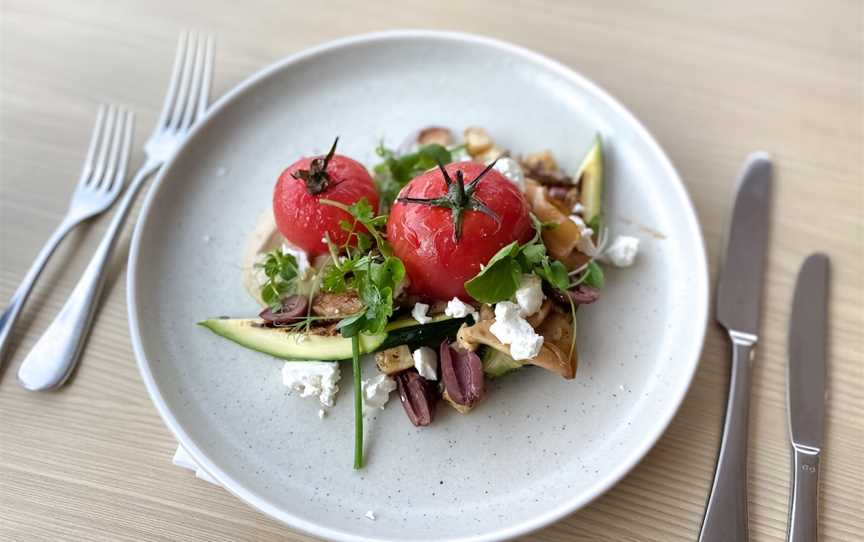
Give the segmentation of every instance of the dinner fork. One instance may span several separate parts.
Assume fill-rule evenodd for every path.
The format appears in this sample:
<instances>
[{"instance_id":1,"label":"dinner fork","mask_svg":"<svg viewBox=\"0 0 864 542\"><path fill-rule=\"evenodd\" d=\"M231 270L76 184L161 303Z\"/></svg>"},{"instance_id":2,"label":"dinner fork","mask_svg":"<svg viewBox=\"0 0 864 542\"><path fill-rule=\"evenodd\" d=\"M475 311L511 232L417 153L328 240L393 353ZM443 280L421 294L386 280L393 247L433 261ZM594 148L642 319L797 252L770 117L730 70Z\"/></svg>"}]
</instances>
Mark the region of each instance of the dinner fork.
<instances>
[{"instance_id":1,"label":"dinner fork","mask_svg":"<svg viewBox=\"0 0 864 542\"><path fill-rule=\"evenodd\" d=\"M44 390L56 388L63 384L79 358L85 338L91 324L104 281L105 273L112 249L137 195L147 178L160 169L187 136L191 128L206 112L211 84L214 45L212 36L183 32L180 37L171 78L159 119L144 147L146 160L135 175L91 261L63 308L24 360L18 372L19 381L26 388L32 390Z\"/></svg>"},{"instance_id":2,"label":"dinner fork","mask_svg":"<svg viewBox=\"0 0 864 542\"><path fill-rule=\"evenodd\" d=\"M101 213L109 208L122 190L127 171L134 125L134 112L111 105L100 105L90 141L84 165L77 185L73 193L67 213L38 254L0 319L0 364L11 339L11 332L35 283L55 249L69 232L84 221Z\"/></svg>"}]
</instances>

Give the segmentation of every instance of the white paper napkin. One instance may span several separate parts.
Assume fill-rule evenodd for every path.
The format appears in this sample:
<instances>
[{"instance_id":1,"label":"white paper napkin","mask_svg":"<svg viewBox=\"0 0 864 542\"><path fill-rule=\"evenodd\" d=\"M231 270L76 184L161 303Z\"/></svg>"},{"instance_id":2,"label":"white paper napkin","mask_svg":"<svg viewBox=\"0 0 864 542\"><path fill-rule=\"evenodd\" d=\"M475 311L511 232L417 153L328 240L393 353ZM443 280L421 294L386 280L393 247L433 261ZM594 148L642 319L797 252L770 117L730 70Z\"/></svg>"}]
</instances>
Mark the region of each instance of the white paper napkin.
<instances>
[{"instance_id":1,"label":"white paper napkin","mask_svg":"<svg viewBox=\"0 0 864 542\"><path fill-rule=\"evenodd\" d=\"M173 464L180 467L193 471L194 471L196 477L216 485L220 485L218 481L197 465L197 464L194 460L182 446L178 445L172 460Z\"/></svg>"}]
</instances>

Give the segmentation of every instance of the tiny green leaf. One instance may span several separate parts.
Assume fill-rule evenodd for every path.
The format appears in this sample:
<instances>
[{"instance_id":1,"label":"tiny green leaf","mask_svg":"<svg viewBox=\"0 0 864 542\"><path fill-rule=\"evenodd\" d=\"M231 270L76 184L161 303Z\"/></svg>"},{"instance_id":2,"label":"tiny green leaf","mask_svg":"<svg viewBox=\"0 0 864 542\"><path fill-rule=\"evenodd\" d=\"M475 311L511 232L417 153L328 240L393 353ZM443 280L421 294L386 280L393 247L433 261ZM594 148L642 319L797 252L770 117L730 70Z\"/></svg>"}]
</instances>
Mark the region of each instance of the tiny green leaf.
<instances>
[{"instance_id":1,"label":"tiny green leaf","mask_svg":"<svg viewBox=\"0 0 864 542\"><path fill-rule=\"evenodd\" d=\"M541 267L534 271L550 284L556 288L563 290L568 289L570 279L567 268L560 261L547 259Z\"/></svg>"},{"instance_id":2,"label":"tiny green leaf","mask_svg":"<svg viewBox=\"0 0 864 542\"><path fill-rule=\"evenodd\" d=\"M584 283L589 286L596 289L603 289L605 281L603 270L596 262L592 260L588 264L585 271L585 278Z\"/></svg>"},{"instance_id":3,"label":"tiny green leaf","mask_svg":"<svg viewBox=\"0 0 864 542\"><path fill-rule=\"evenodd\" d=\"M511 298L515 293L520 283L522 270L516 258L519 252L519 244L515 241L501 249L492 257L484 268L476 276L465 283L466 292L481 303L493 303Z\"/></svg>"}]
</instances>

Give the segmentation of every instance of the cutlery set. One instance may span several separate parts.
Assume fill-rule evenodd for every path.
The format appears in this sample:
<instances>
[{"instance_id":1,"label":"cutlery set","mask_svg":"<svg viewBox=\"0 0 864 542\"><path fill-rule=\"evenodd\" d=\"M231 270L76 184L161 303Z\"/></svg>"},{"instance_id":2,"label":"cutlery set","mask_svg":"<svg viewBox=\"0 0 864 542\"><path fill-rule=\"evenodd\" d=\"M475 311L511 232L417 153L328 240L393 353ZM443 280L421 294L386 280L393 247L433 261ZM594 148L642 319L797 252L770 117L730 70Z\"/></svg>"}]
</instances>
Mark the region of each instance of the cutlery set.
<instances>
[{"instance_id":1,"label":"cutlery set","mask_svg":"<svg viewBox=\"0 0 864 542\"><path fill-rule=\"evenodd\" d=\"M769 234L773 166L767 154L757 152L751 155L740 177L725 254L718 281L716 319L727 331L732 347L731 376L722 439L712 486L699 536L699 542L735 542L748 540L747 451L749 403L754 346L758 343L764 270ZM827 256L815 254L806 259L798 276L789 331L787 391L790 435L793 449L793 481L788 533L789 542L816 541L817 535L818 471L824 423L825 363L829 262Z\"/></svg>"},{"instance_id":2,"label":"cutlery set","mask_svg":"<svg viewBox=\"0 0 864 542\"><path fill-rule=\"evenodd\" d=\"M111 254L137 195L147 179L161 168L208 109L214 50L213 37L190 33L181 34L168 91L157 125L144 146L146 158L123 193L132 146L134 113L112 105L100 106L82 172L65 217L40 251L0 319L0 364L11 339L11 330L45 264L65 236L79 224L108 210L124 194L90 263L59 313L22 362L18 374L19 382L29 390L58 389L69 376L80 355L98 303ZM747 502L747 446L749 399L754 348L758 342L764 269L768 245L773 168L770 158L762 152L752 154L740 178L725 255L717 287L717 322L727 330L732 347L730 385L720 451L699 537L700 542L746 541L748 537ZM789 542L816 541L819 463L823 442L829 258L819 254L808 257L801 268L795 289L789 333L787 389L789 429L793 455L793 481L788 534Z\"/></svg>"},{"instance_id":3,"label":"cutlery set","mask_svg":"<svg viewBox=\"0 0 864 542\"><path fill-rule=\"evenodd\" d=\"M147 179L159 170L183 141L193 126L204 114L207 108L211 86L214 42L212 37L184 32L180 37L170 83L156 127L144 146L146 158L127 188L113 217L89 264L61 310L25 358L18 371L19 382L27 389L36 391L55 389L65 382L78 360L99 300L111 254L137 195ZM99 109L93 135L83 171L66 216L40 253L0 319L0 363L10 339L12 328L30 291L48 259L65 235L78 224L107 210L120 195L126 176L132 142L134 114L110 105Z\"/></svg>"}]
</instances>

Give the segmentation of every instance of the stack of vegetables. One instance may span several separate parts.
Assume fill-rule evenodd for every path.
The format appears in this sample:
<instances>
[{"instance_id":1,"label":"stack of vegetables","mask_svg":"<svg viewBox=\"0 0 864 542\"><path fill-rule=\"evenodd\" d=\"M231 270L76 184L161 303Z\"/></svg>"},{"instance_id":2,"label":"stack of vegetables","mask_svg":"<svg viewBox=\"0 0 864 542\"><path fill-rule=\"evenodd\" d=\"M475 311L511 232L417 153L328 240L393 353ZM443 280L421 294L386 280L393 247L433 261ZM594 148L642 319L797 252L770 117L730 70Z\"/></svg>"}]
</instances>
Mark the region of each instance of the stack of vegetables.
<instances>
[{"instance_id":1,"label":"stack of vegetables","mask_svg":"<svg viewBox=\"0 0 864 542\"><path fill-rule=\"evenodd\" d=\"M576 376L576 317L577 306L597 301L605 279L597 258L602 257L606 237L602 222L603 164L600 139L596 138L575 177L564 174L549 151L515 158L496 144L482 128L467 128L458 144L449 129L433 127L422 130L398 151L379 146L376 152L383 160L369 171L357 161L336 153L338 137L326 155L300 159L287 168L276 181L269 231L257 232L245 283L264 308L256 318L216 318L200 324L244 346L288 361L296 375L299 365L352 359L355 415L355 468L362 467L363 405L383 406L391 389L396 389L410 421L419 427L432 423L439 398L465 414L485 397L485 378L496 378L527 365L539 366L570 380ZM374 353L380 376L362 381L360 356Z\"/></svg>"}]
</instances>

